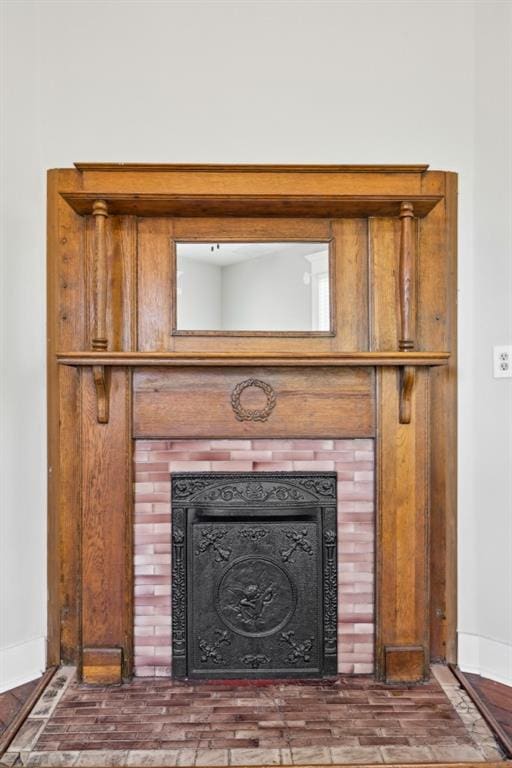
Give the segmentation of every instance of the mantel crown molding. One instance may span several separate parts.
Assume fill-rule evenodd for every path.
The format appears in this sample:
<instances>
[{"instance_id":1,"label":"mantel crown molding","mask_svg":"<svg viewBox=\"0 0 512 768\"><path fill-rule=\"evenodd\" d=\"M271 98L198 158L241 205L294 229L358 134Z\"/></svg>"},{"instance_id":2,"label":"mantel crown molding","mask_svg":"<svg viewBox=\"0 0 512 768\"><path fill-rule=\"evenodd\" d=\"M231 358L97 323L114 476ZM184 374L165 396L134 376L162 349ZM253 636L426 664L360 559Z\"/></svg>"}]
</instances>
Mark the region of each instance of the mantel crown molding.
<instances>
[{"instance_id":1,"label":"mantel crown molding","mask_svg":"<svg viewBox=\"0 0 512 768\"><path fill-rule=\"evenodd\" d=\"M74 167L81 172L209 172L217 173L253 172L320 173L425 173L428 169L430 164L295 164L218 164L160 163L113 163L75 162Z\"/></svg>"}]
</instances>

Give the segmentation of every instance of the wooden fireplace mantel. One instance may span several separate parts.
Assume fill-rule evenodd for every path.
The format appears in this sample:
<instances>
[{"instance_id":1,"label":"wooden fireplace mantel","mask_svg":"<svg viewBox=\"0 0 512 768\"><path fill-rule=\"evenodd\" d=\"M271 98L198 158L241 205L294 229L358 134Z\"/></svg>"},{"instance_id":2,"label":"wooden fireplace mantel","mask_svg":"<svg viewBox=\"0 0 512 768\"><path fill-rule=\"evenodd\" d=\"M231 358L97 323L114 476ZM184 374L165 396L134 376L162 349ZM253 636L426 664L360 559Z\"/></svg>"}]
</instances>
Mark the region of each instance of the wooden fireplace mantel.
<instances>
[{"instance_id":1,"label":"wooden fireplace mantel","mask_svg":"<svg viewBox=\"0 0 512 768\"><path fill-rule=\"evenodd\" d=\"M202 353L114 352L104 352L85 351L79 352L57 353L57 360L61 365L76 366L103 365L108 366L194 366L235 366L252 365L297 366L426 366L430 367L447 365L450 357L449 352L360 352L317 355L263 354L254 355Z\"/></svg>"},{"instance_id":2,"label":"wooden fireplace mantel","mask_svg":"<svg viewBox=\"0 0 512 768\"><path fill-rule=\"evenodd\" d=\"M74 168L48 172L49 578L49 663L76 663L87 682L112 682L131 675L133 646L133 554L132 441L136 437L306 436L372 437L376 445L377 536L376 671L380 680L409 681L424 678L431 658L455 661L456 353L456 174L429 170L427 165L347 166L105 164L77 163ZM220 232L225 240L327 240L332 243L331 277L334 287L331 332L315 334L184 334L175 332L175 270L170 242L181 239L214 240ZM265 424L234 425L232 411L223 409L235 380L255 375L271 379L277 398L286 403L293 388L301 387L308 418L289 405L286 419L274 416ZM216 404L215 419L208 414L208 392Z\"/></svg>"}]
</instances>

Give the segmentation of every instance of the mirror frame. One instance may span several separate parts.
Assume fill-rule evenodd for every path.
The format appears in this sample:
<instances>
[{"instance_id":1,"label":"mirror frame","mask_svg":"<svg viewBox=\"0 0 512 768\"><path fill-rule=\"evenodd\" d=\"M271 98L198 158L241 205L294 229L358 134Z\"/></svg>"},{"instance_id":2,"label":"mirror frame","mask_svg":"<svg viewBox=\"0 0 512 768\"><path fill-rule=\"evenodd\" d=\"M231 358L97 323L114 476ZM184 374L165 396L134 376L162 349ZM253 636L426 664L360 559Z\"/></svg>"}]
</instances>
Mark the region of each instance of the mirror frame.
<instances>
[{"instance_id":1,"label":"mirror frame","mask_svg":"<svg viewBox=\"0 0 512 768\"><path fill-rule=\"evenodd\" d=\"M262 243L277 242L275 237L262 238L225 237L206 239L202 237L198 238L189 237L185 240L181 238L172 238L170 243L171 251L172 299L171 336L222 337L288 337L292 338L327 337L336 337L336 309L335 238L319 239L309 240L305 238L280 238L278 242L296 243L305 243L309 242L324 243L328 246L329 304L329 321L330 329L326 331L274 331L264 330L260 331L248 330L186 330L177 328L177 304L178 300L177 287L177 244L184 243L206 243L215 242L220 244L233 242L254 243Z\"/></svg>"}]
</instances>

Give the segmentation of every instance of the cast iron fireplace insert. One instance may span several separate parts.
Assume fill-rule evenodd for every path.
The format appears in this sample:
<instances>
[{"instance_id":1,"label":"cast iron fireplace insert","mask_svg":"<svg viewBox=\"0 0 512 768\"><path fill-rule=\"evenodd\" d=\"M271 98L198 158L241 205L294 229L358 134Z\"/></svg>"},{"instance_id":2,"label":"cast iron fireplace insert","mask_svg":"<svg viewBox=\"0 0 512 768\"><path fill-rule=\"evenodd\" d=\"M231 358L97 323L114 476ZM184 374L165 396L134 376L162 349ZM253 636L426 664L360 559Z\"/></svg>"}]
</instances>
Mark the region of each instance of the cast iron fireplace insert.
<instances>
[{"instance_id":1,"label":"cast iron fireplace insert","mask_svg":"<svg viewBox=\"0 0 512 768\"><path fill-rule=\"evenodd\" d=\"M172 675L177 678L240 678L321 677L337 675L336 472L279 472L273 473L201 472L172 474Z\"/></svg>"}]
</instances>

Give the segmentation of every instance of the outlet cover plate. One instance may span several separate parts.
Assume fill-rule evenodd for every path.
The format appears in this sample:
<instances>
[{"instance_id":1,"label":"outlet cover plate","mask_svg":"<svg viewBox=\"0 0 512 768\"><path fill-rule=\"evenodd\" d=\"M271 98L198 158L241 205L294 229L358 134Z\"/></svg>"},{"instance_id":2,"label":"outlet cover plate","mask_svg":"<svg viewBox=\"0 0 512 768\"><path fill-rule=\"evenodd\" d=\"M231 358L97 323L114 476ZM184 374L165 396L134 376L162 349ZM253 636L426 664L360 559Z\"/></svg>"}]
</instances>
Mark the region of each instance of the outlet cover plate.
<instances>
[{"instance_id":1,"label":"outlet cover plate","mask_svg":"<svg viewBox=\"0 0 512 768\"><path fill-rule=\"evenodd\" d=\"M512 378L512 345L499 345L493 347L493 372L494 378Z\"/></svg>"}]
</instances>

